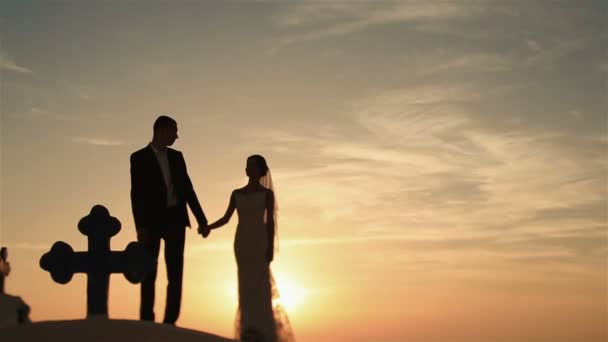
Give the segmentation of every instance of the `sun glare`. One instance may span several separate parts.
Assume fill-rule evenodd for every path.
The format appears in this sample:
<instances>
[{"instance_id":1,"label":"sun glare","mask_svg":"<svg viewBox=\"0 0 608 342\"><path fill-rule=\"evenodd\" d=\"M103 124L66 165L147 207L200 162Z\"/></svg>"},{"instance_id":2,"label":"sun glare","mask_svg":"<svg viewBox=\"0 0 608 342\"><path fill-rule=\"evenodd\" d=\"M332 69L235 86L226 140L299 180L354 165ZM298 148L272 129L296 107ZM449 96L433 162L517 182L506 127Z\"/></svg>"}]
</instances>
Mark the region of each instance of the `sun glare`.
<instances>
[{"instance_id":1,"label":"sun glare","mask_svg":"<svg viewBox=\"0 0 608 342\"><path fill-rule=\"evenodd\" d=\"M298 285L287 276L275 274L275 282L279 292L280 298L272 304L282 304L289 313L292 314L299 310L300 308L305 302L308 296L308 290L304 287ZM238 291L236 282L225 287L225 294L235 306L238 304Z\"/></svg>"},{"instance_id":2,"label":"sun glare","mask_svg":"<svg viewBox=\"0 0 608 342\"><path fill-rule=\"evenodd\" d=\"M279 303L284 305L286 309L289 313L293 313L297 311L300 306L305 302L307 295L307 290L303 287L299 286L289 278L285 276L275 274L275 279L276 283L280 296Z\"/></svg>"}]
</instances>

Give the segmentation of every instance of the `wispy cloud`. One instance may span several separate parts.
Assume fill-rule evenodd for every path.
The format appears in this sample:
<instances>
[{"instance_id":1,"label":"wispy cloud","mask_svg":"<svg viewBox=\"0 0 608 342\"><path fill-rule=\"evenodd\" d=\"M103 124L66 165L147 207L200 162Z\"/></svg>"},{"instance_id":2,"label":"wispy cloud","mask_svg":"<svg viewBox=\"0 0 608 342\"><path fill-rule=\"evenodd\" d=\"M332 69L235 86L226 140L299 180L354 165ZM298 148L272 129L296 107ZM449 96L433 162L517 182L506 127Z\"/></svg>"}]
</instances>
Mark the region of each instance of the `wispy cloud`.
<instances>
[{"instance_id":1,"label":"wispy cloud","mask_svg":"<svg viewBox=\"0 0 608 342\"><path fill-rule=\"evenodd\" d=\"M79 98L87 101L93 99L94 97L90 91L85 87L74 87L73 90L76 95Z\"/></svg>"},{"instance_id":2,"label":"wispy cloud","mask_svg":"<svg viewBox=\"0 0 608 342\"><path fill-rule=\"evenodd\" d=\"M40 107L32 107L29 112L25 115L32 119L47 119L59 121L70 121L74 120L74 117L58 113L56 113Z\"/></svg>"},{"instance_id":3,"label":"wispy cloud","mask_svg":"<svg viewBox=\"0 0 608 342\"><path fill-rule=\"evenodd\" d=\"M399 263L410 269L422 269L426 272L431 264L438 266L452 265L450 269L455 267L465 269L473 265L492 268L509 264L516 268L523 263L541 264L545 267L549 266L553 269L570 269L582 259L589 258L600 260L608 253L608 248L602 240L603 235L600 229L594 230L579 230L560 235L547 234L508 236L503 233L491 232L476 236L465 234L450 236L441 235L424 237L413 237L409 235L397 235L393 234L358 236L327 237L296 239L280 239L280 249L286 248L292 251L296 249L314 250L334 249L338 248L344 251L366 248L367 254L366 263L380 265ZM187 257L196 257L206 253L214 253L218 251L232 251L232 242L221 242L209 241L202 244L197 244L188 248Z\"/></svg>"},{"instance_id":4,"label":"wispy cloud","mask_svg":"<svg viewBox=\"0 0 608 342\"><path fill-rule=\"evenodd\" d=\"M13 249L32 250L36 251L49 250L51 246L51 245L43 243L36 243L22 242L10 243L10 242L6 244L9 249L9 250L15 248Z\"/></svg>"},{"instance_id":5,"label":"wispy cloud","mask_svg":"<svg viewBox=\"0 0 608 342\"><path fill-rule=\"evenodd\" d=\"M592 9L574 5L558 6L552 15L546 16L546 7L539 3L533 3L524 10L518 5L507 3L496 3L397 1L305 1L290 5L277 15L275 21L282 27L283 37L271 50L272 54L291 44L316 41L361 32L380 25L400 23L409 23L409 29L402 29L408 43L394 39L394 45L403 47L403 53L406 58L407 73L424 74L443 74L455 71L466 72L497 72L525 68L553 68L568 57L580 52L597 50L608 42L608 35L598 30L597 22L599 15L591 15ZM589 25L581 26L576 17L588 16L591 20ZM445 42L446 37L454 37L449 41L465 43L454 48L457 44ZM495 24L488 26L486 20L492 17ZM536 20L540 17L544 18L541 23ZM497 42L501 42L500 47L495 46ZM435 51L428 48L434 45Z\"/></svg>"},{"instance_id":6,"label":"wispy cloud","mask_svg":"<svg viewBox=\"0 0 608 342\"><path fill-rule=\"evenodd\" d=\"M28 74L33 72L32 70L24 66L22 66L18 64L9 56L5 53L1 51L0 52L0 69L1 69L13 72L25 74Z\"/></svg>"},{"instance_id":7,"label":"wispy cloud","mask_svg":"<svg viewBox=\"0 0 608 342\"><path fill-rule=\"evenodd\" d=\"M103 138L81 137L73 137L72 136L71 141L75 143L85 144L97 146L120 146L126 144L122 141Z\"/></svg>"},{"instance_id":8,"label":"wispy cloud","mask_svg":"<svg viewBox=\"0 0 608 342\"><path fill-rule=\"evenodd\" d=\"M304 32L291 34L282 41L281 45L287 45L299 42L312 41L337 36L341 36L365 30L369 27L392 23L425 20L438 20L469 15L479 9L468 5L468 7L453 3L441 2L395 1L362 2L358 1L306 1L289 8L277 17L277 23L287 28L296 29L303 28Z\"/></svg>"},{"instance_id":9,"label":"wispy cloud","mask_svg":"<svg viewBox=\"0 0 608 342\"><path fill-rule=\"evenodd\" d=\"M440 75L444 78L452 72L466 73L479 72L501 72L511 70L517 66L517 60L510 56L503 55L496 53L476 51L477 52L455 52L442 49L441 50L429 51L414 53L410 53L404 57L404 65L407 75L421 75L425 76L434 75Z\"/></svg>"},{"instance_id":10,"label":"wispy cloud","mask_svg":"<svg viewBox=\"0 0 608 342\"><path fill-rule=\"evenodd\" d=\"M433 3L417 1L388 1L378 2L356 1L303 1L287 9L276 18L278 23L287 26L308 26L334 22L349 22L355 25L343 33L348 33L363 29L371 25L402 21L439 18L446 18L467 15L475 11L472 6L467 7L456 4L442 2L438 3Z\"/></svg>"},{"instance_id":11,"label":"wispy cloud","mask_svg":"<svg viewBox=\"0 0 608 342\"><path fill-rule=\"evenodd\" d=\"M322 127L308 135L289 131L267 132L268 146L281 145L288 151L310 159L297 168L274 169L280 204L290 209L289 216L304 225L326 225L333 228L331 235L287 242L296 245L322 244L380 240L421 241L441 240L450 245L460 238L490 239L486 251L504 249L505 258L516 260L521 257L575 257L593 253L600 256L608 251L594 242L606 227L606 218L601 209L605 205L602 150L608 147L606 142L590 137L581 137L572 132L521 124L505 126L501 121L489 126L479 123L485 114L474 105L496 91L474 83L458 86L447 84L407 87L374 92L366 98L354 102L350 112L343 115L343 126L358 127L356 134L344 134ZM557 217L554 212L573 213ZM351 237L335 237L344 233Z\"/></svg>"},{"instance_id":12,"label":"wispy cloud","mask_svg":"<svg viewBox=\"0 0 608 342\"><path fill-rule=\"evenodd\" d=\"M551 41L551 45L542 47L536 42L531 47L529 56L524 60L525 64L529 66L548 65L555 65L556 62L579 51L597 46L605 46L608 41L608 35L604 34L592 36L587 35L570 37L563 37L556 41Z\"/></svg>"}]
</instances>

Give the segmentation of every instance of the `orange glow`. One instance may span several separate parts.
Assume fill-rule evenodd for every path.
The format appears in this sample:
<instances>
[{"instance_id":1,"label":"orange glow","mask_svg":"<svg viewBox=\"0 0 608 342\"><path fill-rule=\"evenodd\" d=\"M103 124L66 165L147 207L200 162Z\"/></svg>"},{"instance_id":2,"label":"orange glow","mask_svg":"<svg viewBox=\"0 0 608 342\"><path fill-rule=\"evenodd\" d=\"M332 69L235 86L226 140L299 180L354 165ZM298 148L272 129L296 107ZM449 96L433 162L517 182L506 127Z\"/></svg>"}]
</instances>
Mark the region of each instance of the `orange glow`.
<instances>
[{"instance_id":1,"label":"orange glow","mask_svg":"<svg viewBox=\"0 0 608 342\"><path fill-rule=\"evenodd\" d=\"M305 304L308 296L308 291L306 288L299 286L294 282L288 276L281 273L282 274L275 274L275 281L279 291L280 297L278 301L279 303L284 305L289 314L294 313L301 309L302 305Z\"/></svg>"}]
</instances>

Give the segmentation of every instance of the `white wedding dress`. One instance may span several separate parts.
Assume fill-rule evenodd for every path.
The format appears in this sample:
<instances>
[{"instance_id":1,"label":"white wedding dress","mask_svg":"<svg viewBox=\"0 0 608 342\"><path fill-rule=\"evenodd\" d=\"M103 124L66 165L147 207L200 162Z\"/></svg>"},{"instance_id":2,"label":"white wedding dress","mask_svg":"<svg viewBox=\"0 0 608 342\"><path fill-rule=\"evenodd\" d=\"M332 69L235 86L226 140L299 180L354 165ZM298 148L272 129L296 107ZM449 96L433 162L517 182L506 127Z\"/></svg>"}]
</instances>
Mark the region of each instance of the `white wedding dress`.
<instances>
[{"instance_id":1,"label":"white wedding dress","mask_svg":"<svg viewBox=\"0 0 608 342\"><path fill-rule=\"evenodd\" d=\"M244 341L277 342L294 342L295 338L285 311L280 303L279 295L270 270L270 265L266 260L266 249L268 245L267 230L265 222L266 201L267 191L249 192L236 191L235 196L235 203L238 216L238 222L234 244L234 249L238 270L238 284L239 306L236 321L236 338Z\"/></svg>"}]
</instances>

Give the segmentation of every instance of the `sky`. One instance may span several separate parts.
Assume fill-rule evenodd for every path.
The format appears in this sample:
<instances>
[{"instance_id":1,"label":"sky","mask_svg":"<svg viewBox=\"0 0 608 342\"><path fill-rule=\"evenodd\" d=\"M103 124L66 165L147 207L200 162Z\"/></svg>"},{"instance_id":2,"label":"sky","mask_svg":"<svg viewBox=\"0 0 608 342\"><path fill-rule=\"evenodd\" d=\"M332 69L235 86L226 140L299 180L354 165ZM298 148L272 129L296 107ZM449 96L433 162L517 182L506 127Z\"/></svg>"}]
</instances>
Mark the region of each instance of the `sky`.
<instances>
[{"instance_id":1,"label":"sky","mask_svg":"<svg viewBox=\"0 0 608 342\"><path fill-rule=\"evenodd\" d=\"M30 304L34 321L83 318L86 313L86 276L77 274L68 285L56 284L37 262L56 240L66 241L76 250L86 250L86 238L77 231L77 222L99 203L122 222L122 231L112 239L112 248L119 251L136 238L130 203L129 155L150 142L154 118L165 113L178 120L179 138L173 147L184 153L190 175L207 217L212 221L224 214L232 190L246 184L245 157L259 153L266 157L275 182L279 216L280 247L272 266L298 341L604 341L608 334L607 124L608 6L603 1L307 1L1 1L0 5L0 200L0 245L7 246L13 271L7 280L7 292L20 295ZM232 337L236 302L236 268L232 249L237 217L204 241L193 229L186 236L184 292L179 326ZM110 317L138 319L139 288L115 274L110 283ZM157 286L156 315L163 313L166 278L161 255Z\"/></svg>"}]
</instances>

